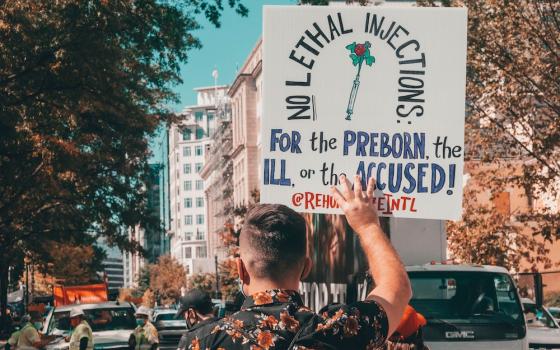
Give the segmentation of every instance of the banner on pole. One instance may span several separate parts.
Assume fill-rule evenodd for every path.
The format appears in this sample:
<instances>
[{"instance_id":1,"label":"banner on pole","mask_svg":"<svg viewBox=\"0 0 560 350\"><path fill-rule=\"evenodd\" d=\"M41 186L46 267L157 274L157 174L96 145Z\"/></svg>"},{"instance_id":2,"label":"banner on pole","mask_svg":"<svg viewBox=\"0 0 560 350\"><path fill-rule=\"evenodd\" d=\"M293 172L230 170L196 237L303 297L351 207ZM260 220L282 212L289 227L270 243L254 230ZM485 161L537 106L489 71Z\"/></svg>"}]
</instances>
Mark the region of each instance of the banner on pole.
<instances>
[{"instance_id":1,"label":"banner on pole","mask_svg":"<svg viewBox=\"0 0 560 350\"><path fill-rule=\"evenodd\" d=\"M298 211L320 213L343 213L330 195L330 187L337 184L341 173L352 179L354 174L360 175L364 186L370 176L377 181L375 204L381 216L440 219L458 219L461 214L465 102L467 9L461 8L282 6L264 6L263 62L263 88L261 190L261 202L285 204Z\"/></svg>"}]
</instances>

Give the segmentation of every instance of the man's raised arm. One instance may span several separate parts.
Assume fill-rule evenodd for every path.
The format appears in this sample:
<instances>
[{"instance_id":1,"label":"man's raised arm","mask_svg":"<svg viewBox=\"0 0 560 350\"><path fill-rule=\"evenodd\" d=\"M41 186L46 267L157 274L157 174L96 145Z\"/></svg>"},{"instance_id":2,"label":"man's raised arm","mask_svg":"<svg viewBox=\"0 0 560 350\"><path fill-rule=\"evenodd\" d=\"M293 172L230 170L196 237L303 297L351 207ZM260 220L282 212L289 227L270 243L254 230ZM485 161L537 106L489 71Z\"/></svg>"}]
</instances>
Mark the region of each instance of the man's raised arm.
<instances>
[{"instance_id":1,"label":"man's raised arm","mask_svg":"<svg viewBox=\"0 0 560 350\"><path fill-rule=\"evenodd\" d=\"M375 184L373 177L369 179L365 194L362 189L360 178L356 175L352 191L352 185L346 177L342 176L340 190L333 186L332 193L338 204L343 210L350 225L358 235L363 249L366 255L371 273L376 285L367 298L378 302L386 311L389 324L389 336L395 331L402 317L404 310L412 295L410 282L401 260L380 226L377 212L373 203Z\"/></svg>"}]
</instances>

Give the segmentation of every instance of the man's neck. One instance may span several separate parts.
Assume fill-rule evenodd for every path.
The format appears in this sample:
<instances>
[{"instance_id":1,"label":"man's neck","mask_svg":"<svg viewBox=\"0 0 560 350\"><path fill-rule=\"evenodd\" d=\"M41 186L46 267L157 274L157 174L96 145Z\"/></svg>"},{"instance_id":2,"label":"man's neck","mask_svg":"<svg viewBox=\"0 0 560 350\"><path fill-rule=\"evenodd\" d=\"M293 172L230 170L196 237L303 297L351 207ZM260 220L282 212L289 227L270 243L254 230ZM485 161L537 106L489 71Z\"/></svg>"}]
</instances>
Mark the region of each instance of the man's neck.
<instances>
[{"instance_id":1,"label":"man's neck","mask_svg":"<svg viewBox=\"0 0 560 350\"><path fill-rule=\"evenodd\" d=\"M299 288L299 281L291 281L280 283L276 281L264 280L258 280L252 279L250 284L245 286L245 292L249 295L254 295L255 293L262 292L270 290L276 290L280 289L287 290L293 290L297 291Z\"/></svg>"}]
</instances>

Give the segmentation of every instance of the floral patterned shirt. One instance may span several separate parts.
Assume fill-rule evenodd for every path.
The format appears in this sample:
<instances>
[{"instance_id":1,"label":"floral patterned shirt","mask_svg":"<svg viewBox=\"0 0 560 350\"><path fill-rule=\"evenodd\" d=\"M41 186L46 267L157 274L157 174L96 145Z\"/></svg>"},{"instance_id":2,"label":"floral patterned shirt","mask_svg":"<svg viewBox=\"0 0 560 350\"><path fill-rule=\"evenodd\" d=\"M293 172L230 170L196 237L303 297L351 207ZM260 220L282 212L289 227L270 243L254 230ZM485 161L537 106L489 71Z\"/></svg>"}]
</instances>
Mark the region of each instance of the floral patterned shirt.
<instances>
[{"instance_id":1,"label":"floral patterned shirt","mask_svg":"<svg viewBox=\"0 0 560 350\"><path fill-rule=\"evenodd\" d=\"M271 290L257 293L246 299L240 311L230 316L187 333L187 350L194 350L246 350L287 350L291 344L293 350L320 349L377 349L385 344L388 331L388 320L384 309L373 300L358 302L352 305L334 304L324 307L318 315L303 305L300 295L296 291L282 290Z\"/></svg>"}]
</instances>

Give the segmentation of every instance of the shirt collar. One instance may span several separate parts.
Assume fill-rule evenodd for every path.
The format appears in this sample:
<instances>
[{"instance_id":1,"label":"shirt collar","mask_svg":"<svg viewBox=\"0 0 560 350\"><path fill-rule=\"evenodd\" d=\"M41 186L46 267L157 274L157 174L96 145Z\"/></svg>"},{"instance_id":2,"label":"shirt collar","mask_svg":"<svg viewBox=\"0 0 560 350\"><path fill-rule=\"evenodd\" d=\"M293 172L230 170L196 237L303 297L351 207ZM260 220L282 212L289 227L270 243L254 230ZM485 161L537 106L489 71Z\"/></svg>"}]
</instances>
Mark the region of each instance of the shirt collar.
<instances>
[{"instance_id":1,"label":"shirt collar","mask_svg":"<svg viewBox=\"0 0 560 350\"><path fill-rule=\"evenodd\" d=\"M303 306L303 302L301 296L297 291L284 289L273 289L259 292L247 297L244 302L241 309L245 309L256 306L260 306L277 304L290 303L294 303L299 306Z\"/></svg>"}]
</instances>

